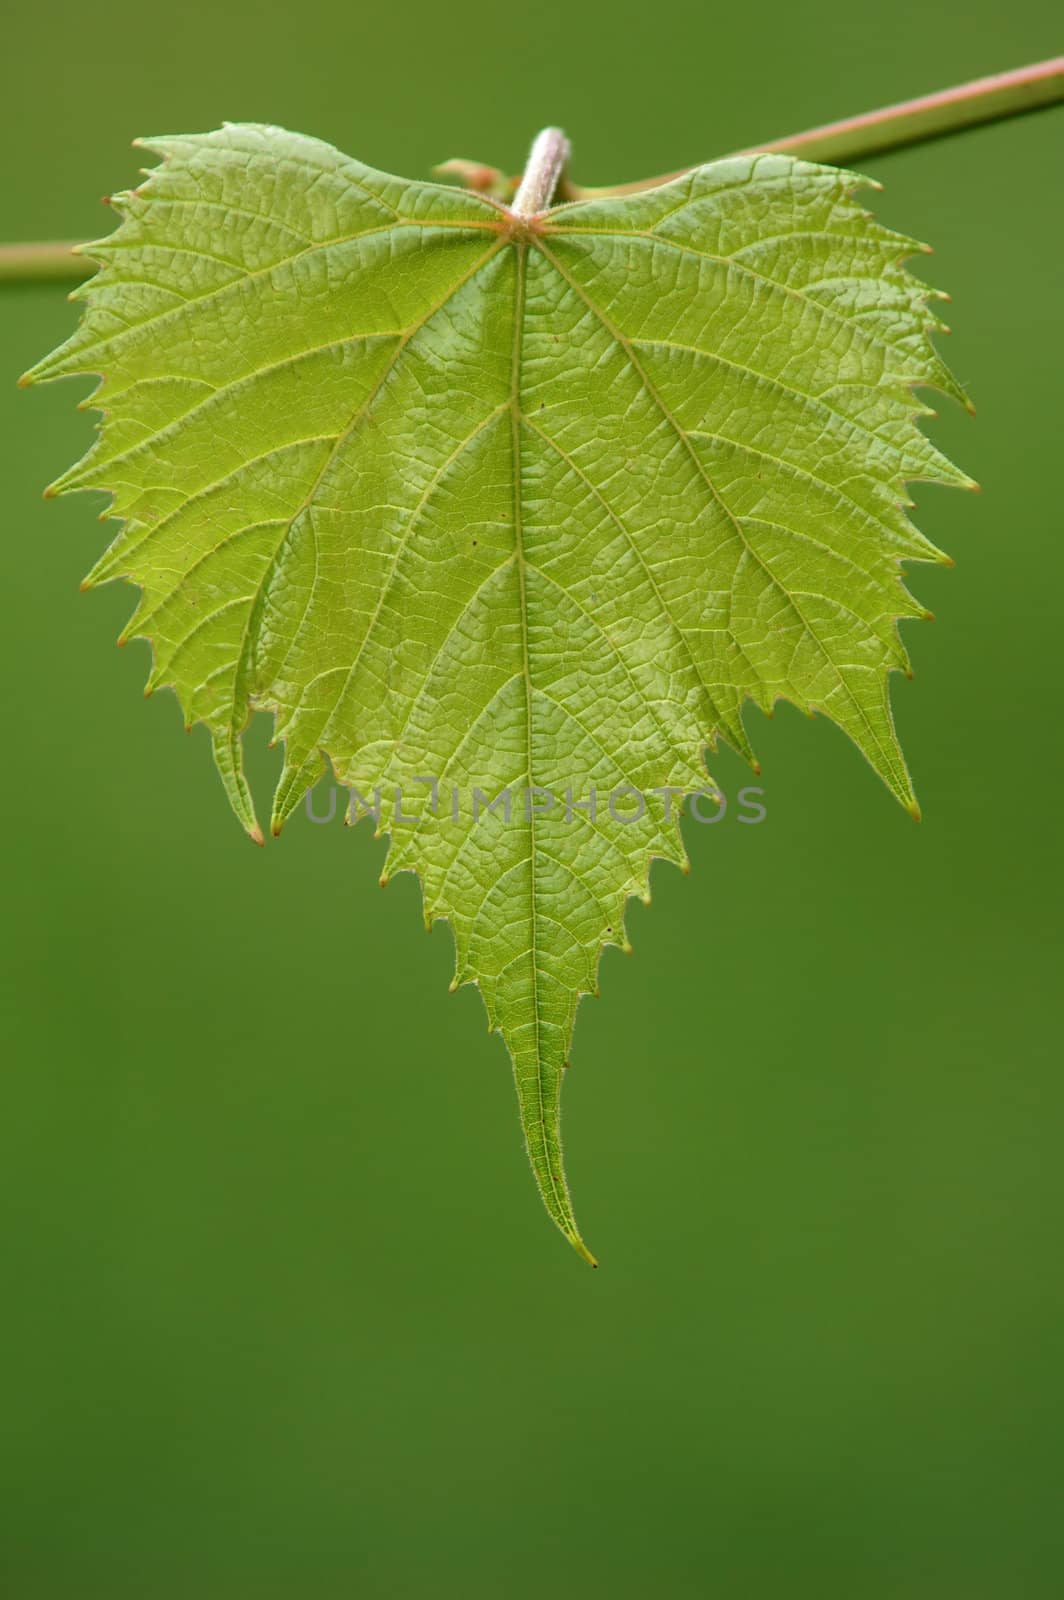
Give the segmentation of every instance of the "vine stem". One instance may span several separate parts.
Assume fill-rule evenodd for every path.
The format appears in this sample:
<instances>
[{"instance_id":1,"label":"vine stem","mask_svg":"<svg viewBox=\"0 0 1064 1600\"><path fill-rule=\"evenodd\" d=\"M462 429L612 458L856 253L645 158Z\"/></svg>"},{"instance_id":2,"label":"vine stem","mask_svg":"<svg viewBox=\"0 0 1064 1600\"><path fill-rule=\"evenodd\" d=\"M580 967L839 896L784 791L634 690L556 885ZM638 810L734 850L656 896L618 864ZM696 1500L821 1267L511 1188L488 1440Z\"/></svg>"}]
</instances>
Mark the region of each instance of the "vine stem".
<instances>
[{"instance_id":1,"label":"vine stem","mask_svg":"<svg viewBox=\"0 0 1064 1600\"><path fill-rule=\"evenodd\" d=\"M843 165L889 150L957 133L973 126L1040 109L1064 100L1064 57L1057 57L751 147L739 154L778 152ZM692 170L687 168L645 180L604 188L583 188L571 183L565 173L571 147L559 128L548 128L538 135L510 207L520 216L530 216L549 207L552 201L621 196L655 188ZM93 264L75 251L73 242L0 245L0 284L84 278L93 270ZM443 170L463 174L471 187L486 188L482 173L498 179L495 170L467 162L447 163ZM478 174L476 182L465 171Z\"/></svg>"},{"instance_id":2,"label":"vine stem","mask_svg":"<svg viewBox=\"0 0 1064 1600\"><path fill-rule=\"evenodd\" d=\"M808 130L754 146L736 154L787 153L810 161L844 164L889 150L957 133L972 126L1044 108L1064 100L1064 57L1057 57ZM581 188L568 184L564 198L577 199L624 195L658 187L694 169L687 168L645 180L607 188Z\"/></svg>"},{"instance_id":3,"label":"vine stem","mask_svg":"<svg viewBox=\"0 0 1064 1600\"><path fill-rule=\"evenodd\" d=\"M77 247L77 241L0 245L0 283L23 281L45 281L55 279L82 279L93 270L92 264L73 253Z\"/></svg>"}]
</instances>

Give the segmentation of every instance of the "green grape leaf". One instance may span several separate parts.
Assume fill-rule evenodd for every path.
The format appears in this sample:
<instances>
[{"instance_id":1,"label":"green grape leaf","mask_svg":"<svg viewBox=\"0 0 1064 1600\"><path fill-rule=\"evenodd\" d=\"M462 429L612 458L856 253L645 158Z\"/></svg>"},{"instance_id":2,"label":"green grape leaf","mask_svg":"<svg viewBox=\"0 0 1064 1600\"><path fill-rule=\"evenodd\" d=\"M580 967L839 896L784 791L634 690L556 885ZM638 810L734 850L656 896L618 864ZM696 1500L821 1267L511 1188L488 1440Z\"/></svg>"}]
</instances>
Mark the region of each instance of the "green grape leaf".
<instances>
[{"instance_id":1,"label":"green grape leaf","mask_svg":"<svg viewBox=\"0 0 1064 1600\"><path fill-rule=\"evenodd\" d=\"M320 142L263 125L229 125L209 135L146 140L162 161L138 188L114 197L121 226L86 251L101 268L74 296L86 303L79 329L24 380L97 374L98 442L50 490L107 489L122 529L86 583L126 578L142 591L127 633L152 642L151 688L172 686L190 723L206 723L231 807L253 839L262 839L240 752L251 712L271 712L286 756L273 807L275 833L330 762L338 781L366 799L391 841L384 873L417 872L427 919L447 918L457 946L455 985L475 982L512 1058L528 1154L549 1215L586 1260L562 1166L558 1105L579 997L594 990L603 946L622 945L627 898L647 895L653 858L686 864L673 792L708 788L704 754L720 737L753 760L741 715L747 699L767 712L779 698L834 718L905 807L917 808L889 709L888 674L907 665L897 620L926 614L901 581L905 560L947 560L910 523L907 482L971 485L920 432L914 385L963 396L931 344L933 294L901 265L920 246L882 226L853 199L862 179L778 155L728 158L642 194L565 204L528 219L479 194L380 174Z\"/></svg>"}]
</instances>

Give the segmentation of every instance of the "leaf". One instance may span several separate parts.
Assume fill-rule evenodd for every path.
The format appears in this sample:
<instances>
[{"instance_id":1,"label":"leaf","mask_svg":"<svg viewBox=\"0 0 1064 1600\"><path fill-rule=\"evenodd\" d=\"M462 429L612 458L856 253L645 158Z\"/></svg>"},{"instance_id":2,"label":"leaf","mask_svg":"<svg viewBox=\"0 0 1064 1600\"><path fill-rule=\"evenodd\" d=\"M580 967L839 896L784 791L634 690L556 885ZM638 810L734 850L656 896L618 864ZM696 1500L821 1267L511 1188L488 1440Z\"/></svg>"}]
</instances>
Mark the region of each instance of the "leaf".
<instances>
[{"instance_id":1,"label":"leaf","mask_svg":"<svg viewBox=\"0 0 1064 1600\"><path fill-rule=\"evenodd\" d=\"M723 160L644 194L565 205L528 221L483 196L380 174L318 142L269 127L232 125L210 135L146 141L164 161L135 191L114 197L122 225L87 252L100 262L78 331L26 379L103 374L90 403L104 414L97 444L52 489L109 489L122 530L86 582L128 577L142 592L127 633L152 641L151 688L173 687L190 723L206 723L230 804L253 839L262 838L242 764L241 738L252 710L272 711L286 753L271 824L276 833L330 760L338 780L368 799L381 789L380 829L392 835L384 876L417 871L428 921L449 919L457 947L456 984L475 982L510 1051L531 1164L550 1215L585 1259L562 1168L558 1103L579 997L594 990L602 947L622 945L627 897L648 896L652 859L686 863L675 808L660 791L706 789L703 752L722 738L752 759L740 712L748 699L767 712L780 697L835 719L906 808L917 807L892 723L887 676L907 664L896 622L925 614L901 583L903 560L945 560L908 521L907 480L970 485L919 432L915 384L963 397L931 345L930 292L900 265L919 246L881 226L853 200L861 179L775 155Z\"/></svg>"}]
</instances>

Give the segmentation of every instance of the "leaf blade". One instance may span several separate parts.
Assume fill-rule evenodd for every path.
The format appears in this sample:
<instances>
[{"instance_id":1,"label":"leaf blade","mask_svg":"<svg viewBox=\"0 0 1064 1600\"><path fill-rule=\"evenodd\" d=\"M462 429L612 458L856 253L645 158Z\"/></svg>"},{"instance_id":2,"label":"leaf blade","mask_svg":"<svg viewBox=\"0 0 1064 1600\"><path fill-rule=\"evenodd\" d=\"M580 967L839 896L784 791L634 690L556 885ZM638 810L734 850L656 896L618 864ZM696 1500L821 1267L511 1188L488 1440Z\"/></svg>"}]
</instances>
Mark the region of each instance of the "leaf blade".
<instances>
[{"instance_id":1,"label":"leaf blade","mask_svg":"<svg viewBox=\"0 0 1064 1600\"><path fill-rule=\"evenodd\" d=\"M29 379L102 371L92 402L104 412L99 442L53 488L107 487L123 529L88 581L129 577L142 591L130 629L153 644L152 687L173 686L190 722L206 722L230 805L252 838L263 839L241 763L241 734L255 709L271 712L286 755L270 824L276 833L325 766L373 807L391 842L382 880L403 869L419 874L428 922L446 917L456 938L456 983L476 982L511 1055L528 1155L548 1214L587 1261L561 1161L560 1098L577 1009L608 943L626 948L625 907L632 893L648 899L651 860L686 861L676 816L647 799L708 787L703 751L722 737L753 762L741 708L785 698L834 718L905 807L918 809L890 714L889 673L908 669L897 621L926 614L903 587L902 562L945 559L908 521L908 481L972 485L919 431L918 384L965 398L930 343L939 322L901 260L921 247L878 224L853 201L860 179L777 156L732 158L635 197L562 206L526 223L480 195L380 175L316 141L253 125L228 125L215 134L145 141L164 163L119 203L121 227L100 246L80 328ZM402 805L429 778L433 792L412 821Z\"/></svg>"}]
</instances>

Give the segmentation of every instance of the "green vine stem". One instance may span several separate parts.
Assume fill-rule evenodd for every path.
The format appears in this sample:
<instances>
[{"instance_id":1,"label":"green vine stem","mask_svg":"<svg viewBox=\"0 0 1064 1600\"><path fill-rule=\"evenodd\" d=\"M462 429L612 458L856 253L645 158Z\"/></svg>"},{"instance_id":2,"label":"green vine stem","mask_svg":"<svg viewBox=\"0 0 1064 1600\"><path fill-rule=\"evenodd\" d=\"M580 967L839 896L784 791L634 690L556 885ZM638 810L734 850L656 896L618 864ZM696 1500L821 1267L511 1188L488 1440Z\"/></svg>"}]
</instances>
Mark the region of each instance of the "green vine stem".
<instances>
[{"instance_id":1,"label":"green vine stem","mask_svg":"<svg viewBox=\"0 0 1064 1600\"><path fill-rule=\"evenodd\" d=\"M1058 57L761 144L741 153L782 152L842 166L885 151L953 134L973 126L1040 109L1064 100L1064 57ZM619 196L653 188L684 174L689 168L645 180L604 188L581 188L563 176L568 147L559 131L549 128L533 148L539 155L522 180L504 180L497 169L466 161L450 161L437 171L462 178L470 187L497 193L501 186L516 197L511 203L521 212L543 209L554 198L565 200ZM84 278L94 269L71 242L0 245L0 284Z\"/></svg>"},{"instance_id":2,"label":"green vine stem","mask_svg":"<svg viewBox=\"0 0 1064 1600\"><path fill-rule=\"evenodd\" d=\"M24 281L45 281L55 279L79 279L89 276L92 265L74 253L77 248L76 241L64 242L28 243L0 245L0 283Z\"/></svg>"}]
</instances>

